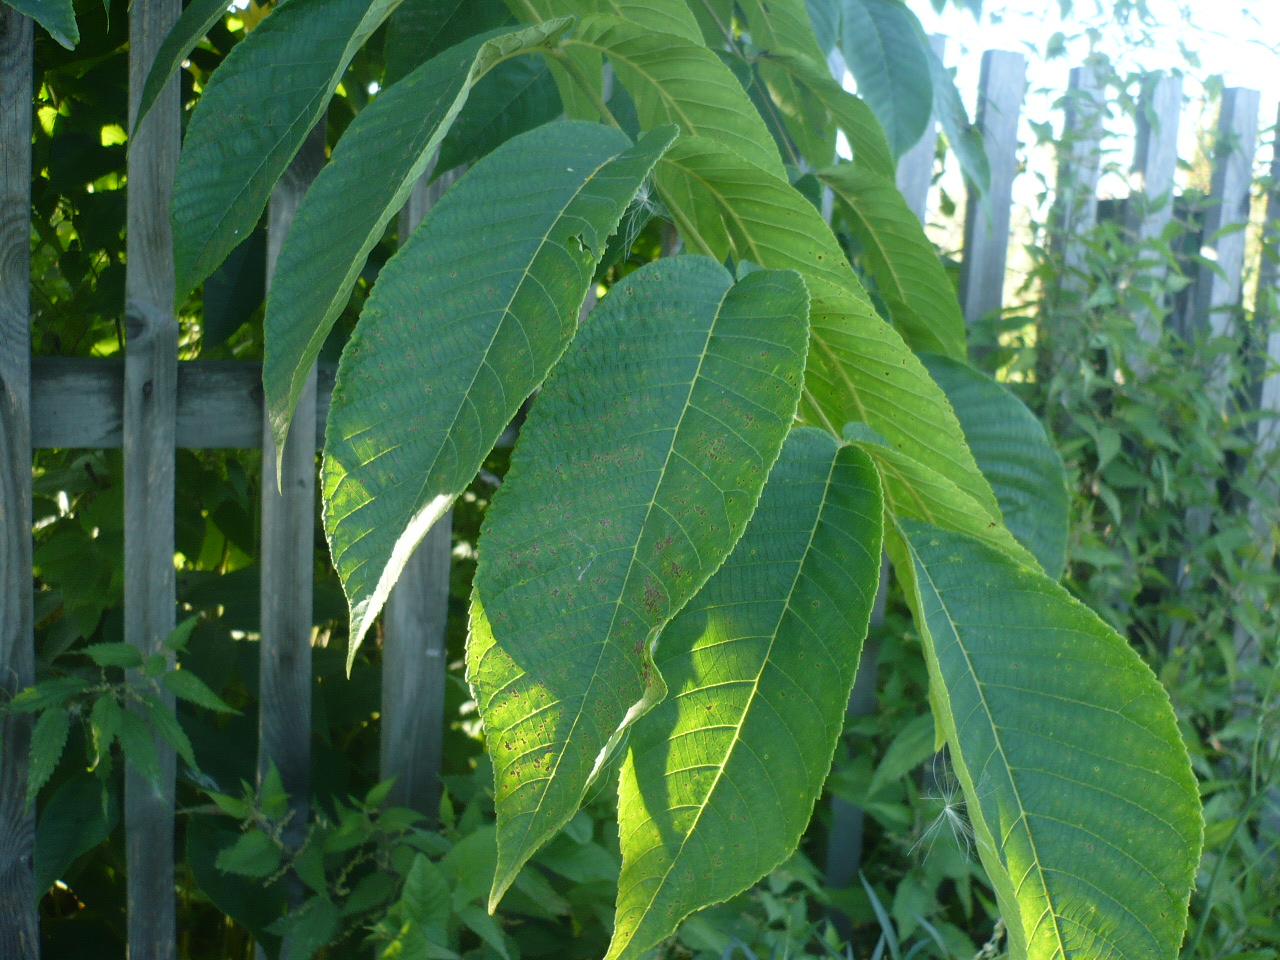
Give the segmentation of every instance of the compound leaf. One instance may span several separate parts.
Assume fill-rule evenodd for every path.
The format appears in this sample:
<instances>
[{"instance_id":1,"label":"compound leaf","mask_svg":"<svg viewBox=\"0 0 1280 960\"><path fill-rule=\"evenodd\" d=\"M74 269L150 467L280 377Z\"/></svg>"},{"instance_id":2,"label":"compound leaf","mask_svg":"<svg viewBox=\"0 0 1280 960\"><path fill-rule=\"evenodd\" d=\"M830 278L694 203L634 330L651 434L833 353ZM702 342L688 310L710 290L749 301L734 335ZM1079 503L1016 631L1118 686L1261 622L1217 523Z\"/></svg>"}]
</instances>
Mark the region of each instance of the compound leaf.
<instances>
[{"instance_id":1,"label":"compound leaf","mask_svg":"<svg viewBox=\"0 0 1280 960\"><path fill-rule=\"evenodd\" d=\"M1189 896L1201 848L1203 824L1196 782L1166 693L1148 667L1122 637L1050 579L971 537L911 521L899 521L900 534L916 583L911 595L930 670L932 698L964 791L979 850L1009 930L1011 956L1039 960L1061 957L1160 960L1176 956L1185 930Z\"/></svg>"},{"instance_id":2,"label":"compound leaf","mask_svg":"<svg viewBox=\"0 0 1280 960\"><path fill-rule=\"evenodd\" d=\"M230 251L252 233L276 183L324 111L352 57L400 0L294 0L277 6L242 42L236 44L204 88L188 125L179 160L171 208L177 302L214 271Z\"/></svg>"},{"instance_id":3,"label":"compound leaf","mask_svg":"<svg viewBox=\"0 0 1280 960\"><path fill-rule=\"evenodd\" d=\"M397 214L478 80L500 61L547 42L569 25L565 19L529 28L492 32L464 42L431 59L376 97L353 121L299 206L275 267L265 314L264 389L278 456L282 454L290 421L310 369L343 308L370 252L382 236L387 223Z\"/></svg>"},{"instance_id":4,"label":"compound leaf","mask_svg":"<svg viewBox=\"0 0 1280 960\"><path fill-rule=\"evenodd\" d=\"M679 257L647 265L613 286L548 381L526 422L509 472L489 509L481 535L467 671L483 718L494 765L499 860L490 903L495 904L524 862L572 817L595 770L624 725L660 699L664 687L648 656L657 634L721 564L743 531L793 418L801 384L807 336L808 297L800 277L792 271L756 271L735 284L724 267L705 257Z\"/></svg>"},{"instance_id":5,"label":"compound leaf","mask_svg":"<svg viewBox=\"0 0 1280 960\"><path fill-rule=\"evenodd\" d=\"M577 314L609 235L676 131L672 127L656 130L634 145L619 131L596 124L568 121L549 124L509 141L471 169L436 204L405 246L387 263L342 357L327 424L323 477L326 528L333 558L351 607L351 657L382 605L414 547L469 483L499 435L560 356L577 329Z\"/></svg>"},{"instance_id":6,"label":"compound leaf","mask_svg":"<svg viewBox=\"0 0 1280 960\"><path fill-rule=\"evenodd\" d=\"M741 540L719 571L662 633L654 659L670 691L666 700L634 724L621 774L619 821L623 857L614 934L608 960L630 960L671 933L682 918L701 906L733 897L773 869L795 849L826 778L843 721L878 582L883 509L875 467L865 453L813 428L801 427L791 432Z\"/></svg>"}]
</instances>

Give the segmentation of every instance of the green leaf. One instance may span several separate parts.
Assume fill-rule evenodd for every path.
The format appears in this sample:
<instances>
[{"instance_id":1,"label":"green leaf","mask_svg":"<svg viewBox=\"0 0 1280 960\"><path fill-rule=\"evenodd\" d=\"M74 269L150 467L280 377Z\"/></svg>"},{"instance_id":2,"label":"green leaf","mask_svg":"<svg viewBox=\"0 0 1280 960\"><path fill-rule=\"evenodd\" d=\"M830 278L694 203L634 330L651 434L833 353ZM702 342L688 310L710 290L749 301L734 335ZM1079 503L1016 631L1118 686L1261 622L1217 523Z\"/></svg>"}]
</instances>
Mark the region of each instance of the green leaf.
<instances>
[{"instance_id":1,"label":"green leaf","mask_svg":"<svg viewBox=\"0 0 1280 960\"><path fill-rule=\"evenodd\" d=\"M1054 958L1175 957L1182 942L1190 890L1201 850L1202 822L1197 787L1168 697L1150 670L1124 639L1047 577L966 536L904 520L899 524L917 585L911 597L926 651L934 697L985 865L1009 931L1011 956L1040 960Z\"/></svg>"},{"instance_id":2,"label":"green leaf","mask_svg":"<svg viewBox=\"0 0 1280 960\"><path fill-rule=\"evenodd\" d=\"M498 64L478 82L441 144L436 170L443 171L474 163L510 139L553 120L563 112L557 86L544 57L518 57Z\"/></svg>"},{"instance_id":3,"label":"green leaf","mask_svg":"<svg viewBox=\"0 0 1280 960\"><path fill-rule=\"evenodd\" d=\"M199 770L191 743L173 710L155 698L149 696L143 699L144 710L152 726L192 770Z\"/></svg>"},{"instance_id":4,"label":"green leaf","mask_svg":"<svg viewBox=\"0 0 1280 960\"><path fill-rule=\"evenodd\" d=\"M114 693L108 692L99 695L94 702L89 718L93 744L96 756L94 768L109 756L111 744L119 735L122 709Z\"/></svg>"},{"instance_id":5,"label":"green leaf","mask_svg":"<svg viewBox=\"0 0 1280 960\"><path fill-rule=\"evenodd\" d=\"M139 668L143 663L143 655L138 648L128 643L96 643L83 649L83 653L99 666L106 667Z\"/></svg>"},{"instance_id":6,"label":"green leaf","mask_svg":"<svg viewBox=\"0 0 1280 960\"><path fill-rule=\"evenodd\" d=\"M184 651L194 631L200 620L200 615L196 614L186 618L176 625L165 640L164 645L166 649L178 652Z\"/></svg>"},{"instance_id":7,"label":"green leaf","mask_svg":"<svg viewBox=\"0 0 1280 960\"><path fill-rule=\"evenodd\" d=\"M728 255L773 269L794 269L802 274L811 293L811 339L801 411L805 420L838 436L847 422L863 422L879 433L891 447L906 455L903 465L911 482L946 481L965 494L989 522L1000 519L996 499L964 442L963 433L946 398L899 336L874 310L834 236L812 204L790 186L715 144L701 139L684 138L669 151L658 167L656 181L687 242L719 259Z\"/></svg>"},{"instance_id":8,"label":"green leaf","mask_svg":"<svg viewBox=\"0 0 1280 960\"><path fill-rule=\"evenodd\" d=\"M478 935L484 942L495 950L505 960L509 960L510 954L507 948L506 939L496 920L483 908L475 904L468 904L459 909L458 915L463 925Z\"/></svg>"},{"instance_id":9,"label":"green leaf","mask_svg":"<svg viewBox=\"0 0 1280 960\"><path fill-rule=\"evenodd\" d=\"M220 22L227 13L230 5L226 0L191 0L160 46L144 83L137 113L132 130L136 131L172 76L178 71L182 62L216 23Z\"/></svg>"},{"instance_id":10,"label":"green leaf","mask_svg":"<svg viewBox=\"0 0 1280 960\"><path fill-rule=\"evenodd\" d=\"M859 167L889 178L895 177L896 164L885 133L875 114L863 99L847 91L833 78L824 65L817 65L807 58L787 49L775 49L761 55L770 63L794 76L797 81L808 88L830 115L831 122L845 133L851 149L853 162Z\"/></svg>"},{"instance_id":11,"label":"green leaf","mask_svg":"<svg viewBox=\"0 0 1280 960\"><path fill-rule=\"evenodd\" d=\"M42 896L78 858L107 839L119 820L119 806L115 795L104 793L106 786L97 778L79 771L64 781L41 808L35 833L34 856L35 890Z\"/></svg>"},{"instance_id":12,"label":"green leaf","mask_svg":"<svg viewBox=\"0 0 1280 960\"><path fill-rule=\"evenodd\" d=\"M921 357L934 380L942 387L954 409L979 466L995 492L1005 524L1016 539L1032 553L1045 573L1053 580L1059 579L1065 565L1069 522L1069 500L1064 463L1035 415L1013 394L981 372L950 359L934 356Z\"/></svg>"},{"instance_id":13,"label":"green leaf","mask_svg":"<svg viewBox=\"0 0 1280 960\"><path fill-rule=\"evenodd\" d=\"M126 762L155 788L159 789L161 773L160 763L152 730L133 709L124 709L121 711L118 737Z\"/></svg>"},{"instance_id":14,"label":"green leaf","mask_svg":"<svg viewBox=\"0 0 1280 960\"><path fill-rule=\"evenodd\" d=\"M224 872L254 877L263 877L271 875L279 868L282 856L281 849L267 834L255 828L250 828L240 836L233 846L219 852L215 861L216 867Z\"/></svg>"},{"instance_id":15,"label":"green leaf","mask_svg":"<svg viewBox=\"0 0 1280 960\"><path fill-rule=\"evenodd\" d=\"M931 46L925 41L924 50L928 61L933 90L933 102L934 112L970 186L979 195L986 195L990 184L990 170L981 130L971 122L951 74Z\"/></svg>"},{"instance_id":16,"label":"green leaf","mask_svg":"<svg viewBox=\"0 0 1280 960\"><path fill-rule=\"evenodd\" d=\"M30 806L35 800L40 790L53 774L65 748L69 730L69 713L61 707L53 707L43 711L36 721L32 730L30 744L30 761L27 778L26 804Z\"/></svg>"},{"instance_id":17,"label":"green leaf","mask_svg":"<svg viewBox=\"0 0 1280 960\"><path fill-rule=\"evenodd\" d=\"M616 17L601 15L583 18L565 44L567 49L588 49L607 54L618 79L634 99L642 129L648 130L669 123L677 124L682 134L709 138L781 178L786 174L775 144L758 112L732 73L714 53L697 43L669 34L660 34Z\"/></svg>"},{"instance_id":18,"label":"green leaf","mask_svg":"<svg viewBox=\"0 0 1280 960\"><path fill-rule=\"evenodd\" d=\"M282 960L309 960L338 935L342 916L337 906L327 896L321 895L308 899L299 910L288 918L287 931L280 955Z\"/></svg>"},{"instance_id":19,"label":"green leaf","mask_svg":"<svg viewBox=\"0 0 1280 960\"><path fill-rule=\"evenodd\" d=\"M178 698L207 709L222 713L239 713L214 692L197 676L189 670L179 669L175 671L166 672L162 677L162 683Z\"/></svg>"},{"instance_id":20,"label":"green leaf","mask_svg":"<svg viewBox=\"0 0 1280 960\"><path fill-rule=\"evenodd\" d=\"M789 71L764 56L757 62L761 76L768 86L772 102L779 113L789 135L811 166L820 167L830 164L835 156L835 132L828 122L824 105L809 85L801 82ZM739 4L745 12L753 49L766 53L776 50L785 50L809 62L812 70L825 72L826 59L818 46L803 0L748 0Z\"/></svg>"},{"instance_id":21,"label":"green leaf","mask_svg":"<svg viewBox=\"0 0 1280 960\"><path fill-rule=\"evenodd\" d=\"M6 706L7 711L16 713L29 712L37 712L53 706L59 706L72 697L82 693L90 687L93 681L83 676L68 676L42 681L34 686L22 689Z\"/></svg>"},{"instance_id":22,"label":"green leaf","mask_svg":"<svg viewBox=\"0 0 1280 960\"><path fill-rule=\"evenodd\" d=\"M791 433L741 540L715 576L663 632L653 660L669 687L668 698L634 725L621 776L619 822L623 856L615 931L607 960L631 960L673 932L679 921L699 907L736 896L785 860L795 850L827 776L843 721L878 582L883 510L875 468L865 453L813 428L800 427Z\"/></svg>"},{"instance_id":23,"label":"green leaf","mask_svg":"<svg viewBox=\"0 0 1280 960\"><path fill-rule=\"evenodd\" d=\"M521 432L512 465L484 520L473 604L467 671L485 724L494 767L499 859L490 902L495 905L523 863L574 815L603 751L622 725L661 697L662 683L649 662L650 647L659 632L723 561L749 518L794 414L807 338L807 296L801 279L792 272L756 271L735 284L722 266L703 257L679 257L647 265L612 287L542 391Z\"/></svg>"},{"instance_id":24,"label":"green leaf","mask_svg":"<svg viewBox=\"0 0 1280 960\"><path fill-rule=\"evenodd\" d=\"M943 354L961 361L966 357L965 324L956 294L933 245L892 180L846 162L822 172L818 177L832 189L847 215L853 234L859 239L867 268L876 279L878 290L888 306L893 322L912 350Z\"/></svg>"},{"instance_id":25,"label":"green leaf","mask_svg":"<svg viewBox=\"0 0 1280 960\"><path fill-rule=\"evenodd\" d=\"M415 857L406 875L401 901L405 911L427 938L438 945L443 946L448 942L446 932L452 908L451 893L448 881L440 867L420 852Z\"/></svg>"},{"instance_id":26,"label":"green leaf","mask_svg":"<svg viewBox=\"0 0 1280 960\"><path fill-rule=\"evenodd\" d=\"M9 7L39 23L62 47L73 50L79 42L80 36L75 14L73 0L3 0Z\"/></svg>"},{"instance_id":27,"label":"green leaf","mask_svg":"<svg viewBox=\"0 0 1280 960\"><path fill-rule=\"evenodd\" d=\"M383 85L388 86L402 79L419 66L445 50L481 33L510 24L514 21L502 0L404 0L388 19L383 51L385 66Z\"/></svg>"},{"instance_id":28,"label":"green leaf","mask_svg":"<svg viewBox=\"0 0 1280 960\"><path fill-rule=\"evenodd\" d=\"M933 104L932 81L921 29L914 15L901 0L843 0L843 27L840 47L849 68L856 80L859 93L868 103L885 129L896 156L901 156L921 138L929 122Z\"/></svg>"},{"instance_id":29,"label":"green leaf","mask_svg":"<svg viewBox=\"0 0 1280 960\"><path fill-rule=\"evenodd\" d=\"M670 127L652 132L634 146L621 132L595 124L560 121L511 140L473 168L435 205L408 243L385 266L342 358L327 425L323 479L326 532L353 613L349 663L414 547L470 481L506 425L560 357L577 328L577 314L608 236L675 133Z\"/></svg>"},{"instance_id":30,"label":"green leaf","mask_svg":"<svg viewBox=\"0 0 1280 960\"><path fill-rule=\"evenodd\" d=\"M302 199L277 261L268 297L264 324L265 346L263 381L278 456L282 456L289 423L310 370L343 307L370 251L381 238L387 223L400 211L477 80L502 59L540 45L564 30L569 21L561 20L542 26L475 37L437 56L379 95L356 117L333 152L333 156Z\"/></svg>"},{"instance_id":31,"label":"green leaf","mask_svg":"<svg viewBox=\"0 0 1280 960\"><path fill-rule=\"evenodd\" d=\"M171 208L175 264L176 302L180 302L254 229L275 184L323 113L351 58L400 0L302 0L278 5L243 41L237 43L204 87L187 128L179 160Z\"/></svg>"}]
</instances>

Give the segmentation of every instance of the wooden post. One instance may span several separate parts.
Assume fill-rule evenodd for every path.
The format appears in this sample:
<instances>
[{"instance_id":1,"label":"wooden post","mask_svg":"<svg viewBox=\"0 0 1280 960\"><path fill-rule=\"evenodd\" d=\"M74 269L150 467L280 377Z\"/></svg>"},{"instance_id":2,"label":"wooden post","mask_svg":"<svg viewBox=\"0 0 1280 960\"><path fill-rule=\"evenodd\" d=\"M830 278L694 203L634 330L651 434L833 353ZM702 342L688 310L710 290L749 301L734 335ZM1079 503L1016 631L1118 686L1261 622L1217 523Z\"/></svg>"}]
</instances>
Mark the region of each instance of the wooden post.
<instances>
[{"instance_id":1,"label":"wooden post","mask_svg":"<svg viewBox=\"0 0 1280 960\"><path fill-rule=\"evenodd\" d=\"M285 832L286 840L297 845L305 834L309 810L314 562L316 369L313 365L300 397L277 474L276 449L266 411L262 419L263 474L261 500L262 504L259 749L259 781L273 763L290 798L290 822ZM284 240L301 199L325 162L325 126L323 120L310 134L272 193L268 208L267 281L269 283Z\"/></svg>"},{"instance_id":2,"label":"wooden post","mask_svg":"<svg viewBox=\"0 0 1280 960\"><path fill-rule=\"evenodd\" d=\"M6 6L0 8L0 690L5 699L34 682L32 563L30 382L30 213L33 43L32 21ZM9 715L0 722L0 957L33 960L39 956L38 912L33 873L34 810L25 806L31 715Z\"/></svg>"},{"instance_id":3,"label":"wooden post","mask_svg":"<svg viewBox=\"0 0 1280 960\"><path fill-rule=\"evenodd\" d=\"M179 84L172 78L132 139L128 159L127 215L126 348L123 408L124 525L124 636L149 655L160 651L175 622L174 513L175 429L178 327L173 313L174 277L169 209L180 141ZM156 737L161 774L155 785L128 767L125 776L125 814L127 846L128 951L130 960L169 960L176 955L174 881L174 805L175 757L172 748ZM181 11L181 0L134 0L130 10L129 121L133 129L143 85L159 47Z\"/></svg>"},{"instance_id":4,"label":"wooden post","mask_svg":"<svg viewBox=\"0 0 1280 960\"><path fill-rule=\"evenodd\" d=\"M416 810L434 821L438 817L442 758L444 697L447 666L446 634L452 549L452 510L433 526L411 556L385 606L382 657L382 707L380 737L380 777L396 779L389 802ZM462 171L448 171L429 185L430 168L415 187L399 219L400 240L402 244Z\"/></svg>"},{"instance_id":5,"label":"wooden post","mask_svg":"<svg viewBox=\"0 0 1280 960\"><path fill-rule=\"evenodd\" d=\"M1173 218L1175 177L1178 158L1178 133L1182 104L1182 78L1177 75L1156 74L1147 78L1138 113L1132 174L1133 191L1127 208L1126 229L1135 243L1146 244L1159 238ZM1133 317L1140 339L1149 345L1157 344L1161 336L1164 318L1140 309ZM1154 258L1148 263L1145 273L1155 287L1162 286L1168 272L1167 262L1162 258ZM1130 357L1131 366L1141 371L1146 366L1140 357Z\"/></svg>"},{"instance_id":6,"label":"wooden post","mask_svg":"<svg viewBox=\"0 0 1280 960\"><path fill-rule=\"evenodd\" d=\"M1054 372L1076 361L1064 349L1059 332L1064 326L1078 323L1076 311L1088 295L1091 286L1085 272L1087 254L1083 237L1097 224L1097 184L1099 176L1103 122L1106 115L1105 86L1100 65L1072 68L1065 100L1063 133L1060 146L1053 228L1050 242L1061 256L1062 270L1055 289L1051 292L1053 305L1039 320L1037 365L1040 382L1048 383Z\"/></svg>"},{"instance_id":7,"label":"wooden post","mask_svg":"<svg viewBox=\"0 0 1280 960\"><path fill-rule=\"evenodd\" d=\"M1244 88L1228 88L1223 94L1217 129L1217 140L1210 196L1210 206L1205 216L1201 254L1211 263L1201 266L1197 277L1192 308L1184 333L1190 339L1202 331L1215 336L1233 336L1236 329L1235 314L1240 302L1246 236L1242 229L1228 229L1248 222L1253 166L1258 134L1259 92Z\"/></svg>"},{"instance_id":8,"label":"wooden post","mask_svg":"<svg viewBox=\"0 0 1280 960\"><path fill-rule=\"evenodd\" d=\"M921 222L925 223L929 195L932 181L937 142L936 110L930 117L922 138L898 160L896 176L897 187L907 201L908 206ZM933 34L930 38L931 47L940 60L944 57L946 46L946 37Z\"/></svg>"},{"instance_id":9,"label":"wooden post","mask_svg":"<svg viewBox=\"0 0 1280 960\"><path fill-rule=\"evenodd\" d=\"M964 252L959 281L960 300L966 323L971 325L1002 309L1011 213L1013 183L1017 173L1018 122L1025 91L1026 60L1021 54L1004 51L987 51L983 56L980 78L977 124L981 130L991 175L990 189L985 197L971 195L967 198L964 235Z\"/></svg>"}]
</instances>

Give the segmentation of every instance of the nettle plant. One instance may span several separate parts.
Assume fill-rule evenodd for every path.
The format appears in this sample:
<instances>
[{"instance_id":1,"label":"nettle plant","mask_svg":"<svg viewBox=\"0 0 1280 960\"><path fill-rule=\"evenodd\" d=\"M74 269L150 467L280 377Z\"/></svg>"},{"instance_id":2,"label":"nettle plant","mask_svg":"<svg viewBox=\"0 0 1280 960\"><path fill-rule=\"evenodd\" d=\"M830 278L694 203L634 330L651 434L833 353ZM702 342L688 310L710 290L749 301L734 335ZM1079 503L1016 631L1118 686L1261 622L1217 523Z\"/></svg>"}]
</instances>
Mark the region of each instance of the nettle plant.
<instances>
[{"instance_id":1,"label":"nettle plant","mask_svg":"<svg viewBox=\"0 0 1280 960\"><path fill-rule=\"evenodd\" d=\"M328 417L322 474L325 531L351 606L351 651L368 632L414 547L467 486L506 427L533 396L507 475L483 523L467 662L493 762L498 845L491 910L534 854L572 819L593 781L617 781L622 859L611 959L639 957L698 908L742 892L795 848L828 772L887 550L924 642L938 747L947 744L1015 957L1174 957L1181 941L1203 831L1197 789L1166 693L1125 641L1055 583L1064 562L1066 496L1061 465L1035 418L998 384L967 366L964 323L942 265L893 184L894 158L922 133L938 71L907 8L893 0L802 3L796 0L512 0L511 4L378 0L287 0L238 44L203 89L187 128L172 206L179 303L253 230L274 187L366 40L381 39L390 81L351 122L302 202L279 255L265 314L264 391L279 446L308 374L375 245L441 148L461 163L454 123L471 132L473 162L381 271L342 356ZM222 1L192 4L161 53L147 100L224 7ZM668 220L683 250L628 271L616 261L648 216ZM826 49L838 43L859 79L863 99L845 92L827 71ZM951 137L976 178L982 160L968 129ZM579 308L601 278L615 281L584 322ZM827 196L861 270L819 211ZM955 122L958 102L944 84L940 112ZM837 130L851 146L852 161L837 157Z\"/></svg>"}]
</instances>

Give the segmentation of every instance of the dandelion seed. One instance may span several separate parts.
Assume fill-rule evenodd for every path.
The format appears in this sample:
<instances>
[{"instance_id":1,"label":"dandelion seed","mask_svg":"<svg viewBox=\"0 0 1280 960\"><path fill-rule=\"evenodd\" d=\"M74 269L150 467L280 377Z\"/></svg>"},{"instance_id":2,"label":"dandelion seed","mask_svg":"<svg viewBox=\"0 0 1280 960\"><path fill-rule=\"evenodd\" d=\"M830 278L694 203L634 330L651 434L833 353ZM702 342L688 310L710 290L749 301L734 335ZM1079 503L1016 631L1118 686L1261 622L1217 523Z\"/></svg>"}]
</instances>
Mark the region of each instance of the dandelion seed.
<instances>
[{"instance_id":1,"label":"dandelion seed","mask_svg":"<svg viewBox=\"0 0 1280 960\"><path fill-rule=\"evenodd\" d=\"M928 857L938 838L945 830L949 830L958 849L962 850L967 859L973 856L974 832L967 814L962 788L947 758L945 751L935 754L932 765L932 777L935 793L924 797L925 801L940 804L940 808L929 822L909 852L913 853L924 844L928 844L924 857Z\"/></svg>"}]
</instances>

